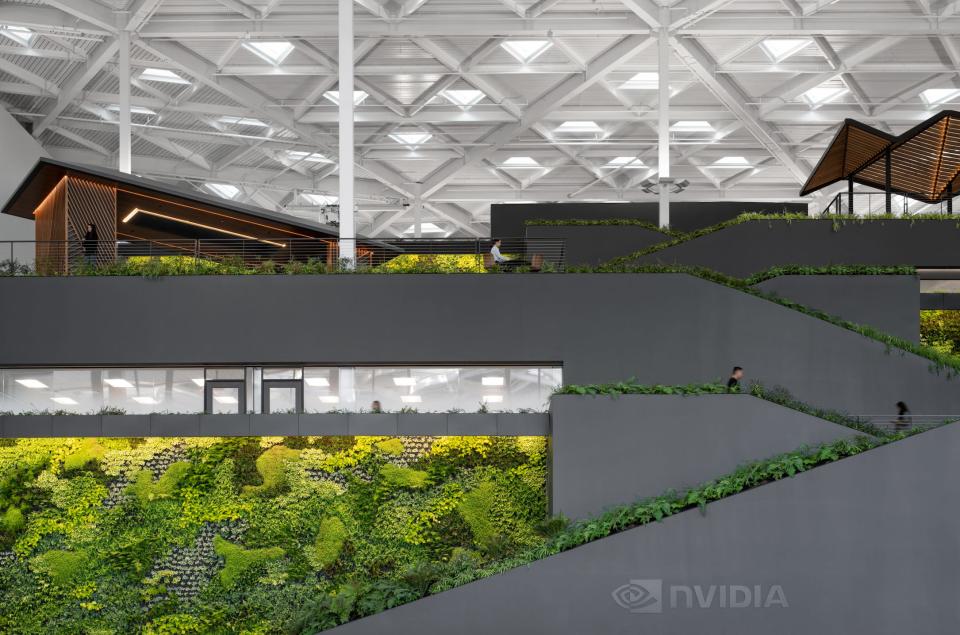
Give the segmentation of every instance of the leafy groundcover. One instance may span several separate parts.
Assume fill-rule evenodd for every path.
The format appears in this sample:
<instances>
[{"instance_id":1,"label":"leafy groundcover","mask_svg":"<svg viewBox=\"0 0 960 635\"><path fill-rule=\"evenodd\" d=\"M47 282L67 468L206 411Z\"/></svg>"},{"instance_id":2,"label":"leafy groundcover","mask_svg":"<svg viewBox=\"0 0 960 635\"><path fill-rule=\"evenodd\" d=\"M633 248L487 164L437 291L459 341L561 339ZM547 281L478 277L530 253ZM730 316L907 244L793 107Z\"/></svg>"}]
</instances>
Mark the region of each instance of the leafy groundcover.
<instances>
[{"instance_id":1,"label":"leafy groundcover","mask_svg":"<svg viewBox=\"0 0 960 635\"><path fill-rule=\"evenodd\" d=\"M286 438L75 439L13 440L0 442L0 632L92 634L149 633L309 633L421 597L434 585L449 586L469 572L544 544L552 523L546 521L546 441L543 437L501 438L479 437L290 437Z\"/></svg>"}]
</instances>

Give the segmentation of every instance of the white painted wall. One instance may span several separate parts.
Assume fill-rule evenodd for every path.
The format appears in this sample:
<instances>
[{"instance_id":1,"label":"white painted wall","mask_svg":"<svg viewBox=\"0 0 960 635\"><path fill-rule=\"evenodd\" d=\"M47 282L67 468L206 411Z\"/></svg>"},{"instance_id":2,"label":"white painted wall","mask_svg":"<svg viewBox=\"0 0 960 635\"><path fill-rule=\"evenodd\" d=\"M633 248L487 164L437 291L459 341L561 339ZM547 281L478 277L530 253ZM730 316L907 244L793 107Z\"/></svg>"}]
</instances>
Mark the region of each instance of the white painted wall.
<instances>
[{"instance_id":1,"label":"white painted wall","mask_svg":"<svg viewBox=\"0 0 960 635\"><path fill-rule=\"evenodd\" d=\"M40 157L48 155L37 141L5 110L0 107L0 151L2 158L2 167L0 167L0 200L4 206ZM0 213L0 241L19 240L34 240L34 225L32 221ZM7 257L0 248L0 261Z\"/></svg>"}]
</instances>

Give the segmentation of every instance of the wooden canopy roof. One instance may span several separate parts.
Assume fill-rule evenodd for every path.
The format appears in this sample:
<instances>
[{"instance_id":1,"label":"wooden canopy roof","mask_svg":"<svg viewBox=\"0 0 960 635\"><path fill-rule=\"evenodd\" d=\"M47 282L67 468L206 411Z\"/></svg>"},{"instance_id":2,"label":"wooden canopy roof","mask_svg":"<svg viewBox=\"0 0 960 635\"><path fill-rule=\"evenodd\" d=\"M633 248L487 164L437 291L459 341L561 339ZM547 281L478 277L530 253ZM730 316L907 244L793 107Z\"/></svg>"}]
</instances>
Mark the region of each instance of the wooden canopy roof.
<instances>
[{"instance_id":1,"label":"wooden canopy roof","mask_svg":"<svg viewBox=\"0 0 960 635\"><path fill-rule=\"evenodd\" d=\"M845 121L800 192L806 195L838 181L850 179L857 183L880 189L886 188L886 156L889 151L891 161L890 182L891 191L927 203L937 203L960 193L960 112L948 110L941 112L897 137L850 119Z\"/></svg>"}]
</instances>

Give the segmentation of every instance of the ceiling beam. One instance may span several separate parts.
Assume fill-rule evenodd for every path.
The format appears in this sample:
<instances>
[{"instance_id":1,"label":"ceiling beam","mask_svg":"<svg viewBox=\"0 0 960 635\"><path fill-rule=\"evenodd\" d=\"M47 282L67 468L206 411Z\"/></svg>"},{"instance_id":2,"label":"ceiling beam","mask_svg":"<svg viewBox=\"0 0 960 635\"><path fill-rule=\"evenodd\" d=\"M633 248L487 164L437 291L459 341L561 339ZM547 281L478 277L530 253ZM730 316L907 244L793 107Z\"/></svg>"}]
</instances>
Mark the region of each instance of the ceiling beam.
<instances>
[{"instance_id":1,"label":"ceiling beam","mask_svg":"<svg viewBox=\"0 0 960 635\"><path fill-rule=\"evenodd\" d=\"M113 12L94 0L41 0L45 4L65 12L108 32L117 32L116 18Z\"/></svg>"},{"instance_id":2,"label":"ceiling beam","mask_svg":"<svg viewBox=\"0 0 960 635\"><path fill-rule=\"evenodd\" d=\"M255 20L260 19L261 16L259 11L248 4L239 0L216 0L221 4L227 8L251 20Z\"/></svg>"},{"instance_id":3,"label":"ceiling beam","mask_svg":"<svg viewBox=\"0 0 960 635\"><path fill-rule=\"evenodd\" d=\"M726 5L730 4L733 0L686 0L670 6L671 11L681 11L685 13L679 18L671 21L670 30L676 30L681 29L702 19Z\"/></svg>"},{"instance_id":4,"label":"ceiling beam","mask_svg":"<svg viewBox=\"0 0 960 635\"><path fill-rule=\"evenodd\" d=\"M17 65L4 58L0 57L0 70L16 77L31 85L35 86L43 91L44 94L56 97L60 94L58 87L44 78Z\"/></svg>"}]
</instances>

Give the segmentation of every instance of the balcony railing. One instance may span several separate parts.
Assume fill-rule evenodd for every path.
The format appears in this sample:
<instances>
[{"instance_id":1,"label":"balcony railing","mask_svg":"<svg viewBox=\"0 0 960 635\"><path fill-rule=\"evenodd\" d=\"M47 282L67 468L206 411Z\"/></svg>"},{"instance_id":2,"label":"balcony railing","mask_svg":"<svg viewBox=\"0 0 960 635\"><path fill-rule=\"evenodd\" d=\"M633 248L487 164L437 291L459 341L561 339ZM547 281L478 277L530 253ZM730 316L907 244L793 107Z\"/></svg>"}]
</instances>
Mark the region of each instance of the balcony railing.
<instances>
[{"instance_id":1,"label":"balcony railing","mask_svg":"<svg viewBox=\"0 0 960 635\"><path fill-rule=\"evenodd\" d=\"M840 215L873 216L886 214L886 194L882 192L853 192L852 208L848 192L839 192L830 202L823 211L822 215ZM946 201L931 204L916 200L894 193L891 197L891 213L896 216L909 216L917 214L951 214L952 210Z\"/></svg>"},{"instance_id":2,"label":"balcony railing","mask_svg":"<svg viewBox=\"0 0 960 635\"><path fill-rule=\"evenodd\" d=\"M508 262L496 264L491 253L491 239L358 239L354 240L262 238L258 239L204 239L100 240L95 243L76 240L48 241L0 241L0 275L167 275L269 273L332 273L354 271L381 273L443 273L542 272L562 270L564 263L564 240L551 238L505 238L499 249Z\"/></svg>"}]
</instances>

